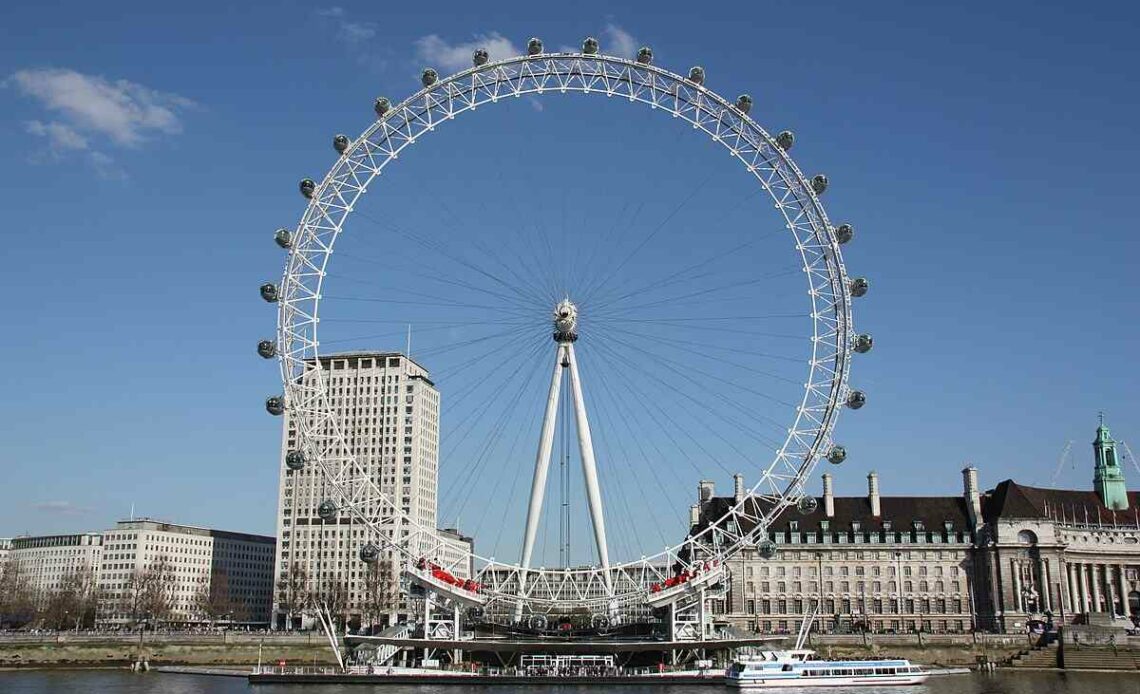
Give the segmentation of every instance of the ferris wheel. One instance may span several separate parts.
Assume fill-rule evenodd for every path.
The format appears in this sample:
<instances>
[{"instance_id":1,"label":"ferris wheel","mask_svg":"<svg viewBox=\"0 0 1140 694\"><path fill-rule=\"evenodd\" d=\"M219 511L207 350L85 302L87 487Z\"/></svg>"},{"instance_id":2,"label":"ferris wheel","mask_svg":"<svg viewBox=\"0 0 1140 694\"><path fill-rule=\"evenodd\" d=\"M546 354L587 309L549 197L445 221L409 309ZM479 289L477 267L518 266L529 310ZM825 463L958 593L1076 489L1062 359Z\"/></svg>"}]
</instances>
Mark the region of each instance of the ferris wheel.
<instances>
[{"instance_id":1,"label":"ferris wheel","mask_svg":"<svg viewBox=\"0 0 1140 694\"><path fill-rule=\"evenodd\" d=\"M467 606L509 605L534 613L581 608L610 616L623 607L666 605L724 578L724 562L747 546L756 546L761 557L773 557L779 548L767 539L768 526L784 512L813 513L818 503L804 485L820 459L839 465L848 454L832 437L841 410L862 408L866 395L847 384L851 360L872 348L872 336L854 332L851 300L867 294L867 279L849 276L840 249L855 235L851 224L832 224L822 204L828 177L805 175L788 154L796 140L791 130L772 135L753 119L750 95L727 99L705 85L705 70L694 66L684 76L656 66L647 47L631 58L602 54L596 40L588 37L576 51L547 52L539 39L530 39L525 55L502 58L475 50L470 68L447 77L425 68L421 89L398 104L382 96L374 101L375 118L356 139L338 134L332 142L339 158L323 178L300 181L308 205L296 229L280 229L274 239L287 254L281 282L261 285L261 296L278 307L277 337L258 344L260 356L278 359L284 391L265 403L271 414L289 413L298 435L285 460L290 470L318 470L328 494L314 510L323 519L348 514L369 529L358 550L365 563L393 550L407 576ZM758 194L741 200L747 215L770 204L774 222L715 225L724 243L706 252L700 243L670 246L668 275L639 282L624 278L631 262L655 250L678 207L661 211L663 220L623 246L581 253L579 266L608 266L608 273L576 285L538 278L552 249L536 241L530 246L538 263L479 246L484 260L472 260L457 244L362 212L363 195L396 180L394 165L410 158L409 146L453 127L450 122L477 109L566 93L589 95L592 103L624 102L682 122L685 130L729 153L738 182ZM359 291L387 268L401 272L399 250L361 279L332 288L337 263L368 263L363 255L339 251L357 218L387 229L396 241L430 250L430 257L403 287L403 304L480 313L472 320L428 327L454 337L433 347L436 355L455 359L454 378L470 378L453 400L466 400L471 412L448 419L448 384L441 379L441 429L463 440L471 468L440 482L467 493L493 465L487 458L527 457L533 466L509 480L516 516L499 522L519 529L507 561L477 551L473 580L455 582L439 558L450 540L433 524L413 514L383 485L353 445L320 361L333 351L328 303L369 301ZM650 551L635 524L614 514L633 506L604 484L616 459L645 458L649 473L633 471L628 478L664 488L667 460L684 458L697 474L719 446L748 464L749 488L721 507L697 509L682 531ZM545 518L565 511L571 454L583 469L578 493L589 522L588 565L575 565L560 535L558 565L542 549ZM469 366L492 352L525 341L514 373L476 380ZM785 314L719 316L714 308L736 302L748 307L783 296ZM750 255L766 227L775 225L786 253ZM802 317L796 334L750 329L762 319L778 320ZM547 503L548 475L557 457L563 499ZM792 339L803 351L793 357L755 346ZM791 278L798 288L775 297L774 278ZM773 396L744 375L777 385L790 395ZM650 515L673 498L650 499L637 508ZM518 419L525 419L507 452L504 433ZM472 324L504 326L500 333L470 334ZM635 221L625 208L610 230ZM486 433L486 446L469 444L476 430ZM615 535L624 539L625 550L610 556ZM602 362L625 374L607 380ZM376 314L400 302L387 294ZM463 301L442 291L447 285L467 296ZM597 234L598 245L618 236L609 231ZM690 486L698 478L668 470ZM772 272L760 272L758 262L777 263ZM540 374L553 368L548 387ZM651 421L661 433L644 434ZM715 443L702 443L701 427Z\"/></svg>"}]
</instances>

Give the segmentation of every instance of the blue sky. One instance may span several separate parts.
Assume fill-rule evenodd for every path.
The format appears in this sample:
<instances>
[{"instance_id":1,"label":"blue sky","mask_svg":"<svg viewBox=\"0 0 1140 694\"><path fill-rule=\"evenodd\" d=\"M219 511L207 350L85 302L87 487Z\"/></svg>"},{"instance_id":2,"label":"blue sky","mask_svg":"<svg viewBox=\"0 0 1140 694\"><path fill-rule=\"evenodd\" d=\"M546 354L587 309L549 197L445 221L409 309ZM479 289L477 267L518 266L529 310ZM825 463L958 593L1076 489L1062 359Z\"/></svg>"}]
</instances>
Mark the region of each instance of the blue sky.
<instances>
[{"instance_id":1,"label":"blue sky","mask_svg":"<svg viewBox=\"0 0 1140 694\"><path fill-rule=\"evenodd\" d=\"M1067 440L1076 441L1059 483L1087 489L1091 481L1089 441L1102 408L1117 437L1140 442L1136 256L1133 210L1140 103L1133 89L1140 52L1131 35L1140 11L1121 2L1082 7L1010 2L923 7L915 3L752 3L734 12L702 12L691 3L659 4L652 14L628 3L580 3L571 16L535 5L437 4L427 8L342 2L253 7L206 3L176 9L141 3L73 3L50 14L26 4L8 9L6 25L26 28L0 46L6 266L0 285L7 299L0 446L0 535L101 528L130 512L225 528L272 532L280 422L265 415L260 401L278 388L274 369L253 355L256 339L272 333L274 314L255 294L258 282L279 275L281 256L270 240L274 227L294 225L303 208L295 183L332 165L331 135L360 133L370 122L373 97L410 95L425 64L446 72L465 62L471 45L489 45L499 55L536 34L552 49L596 34L608 50L651 44L658 64L680 72L699 62L716 91L755 96L754 117L769 130L795 129L797 162L832 179L825 201L833 218L854 222L859 236L845 251L849 266L872 279L872 292L857 305L856 323L876 336L876 350L855 365L854 381L870 395L867 408L843 416L838 434L853 455L837 473L840 493L862 493L867 470L879 470L884 493L956 493L965 461L976 463L987 487L1006 477L1046 485ZM519 216L556 228L593 229L574 237L585 248L605 242L594 220L618 218L632 204L665 211L685 190L707 185L681 212L676 241L711 217L733 226L759 215L735 205L741 178L722 157L666 121L607 106L542 101L475 115L415 154L368 214L448 238L466 229L489 245L508 244ZM491 204L505 191L536 181L533 199ZM647 233L665 214L627 219L631 233ZM465 469L475 454L459 445L444 471ZM361 236L355 251L364 259L384 241ZM649 258L629 282L652 278ZM462 523L474 525L470 511L453 510ZM390 336L375 347L400 348ZM728 474L709 468L723 486Z\"/></svg>"}]
</instances>

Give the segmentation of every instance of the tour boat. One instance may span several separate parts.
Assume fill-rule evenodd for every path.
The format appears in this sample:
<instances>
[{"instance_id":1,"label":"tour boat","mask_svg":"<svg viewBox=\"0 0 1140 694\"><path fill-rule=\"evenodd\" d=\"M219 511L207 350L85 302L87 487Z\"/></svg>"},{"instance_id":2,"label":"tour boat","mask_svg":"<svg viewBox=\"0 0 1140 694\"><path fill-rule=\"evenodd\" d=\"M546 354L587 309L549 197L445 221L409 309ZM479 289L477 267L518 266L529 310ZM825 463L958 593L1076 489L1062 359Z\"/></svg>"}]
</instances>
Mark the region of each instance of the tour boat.
<instances>
[{"instance_id":1,"label":"tour boat","mask_svg":"<svg viewBox=\"0 0 1140 694\"><path fill-rule=\"evenodd\" d=\"M860 660L831 661L814 659L814 652L810 650L796 649L788 651L768 651L755 655L741 656L726 670L725 681L729 686L744 688L817 687L908 685L922 684L927 678L928 673L904 659Z\"/></svg>"},{"instance_id":2,"label":"tour boat","mask_svg":"<svg viewBox=\"0 0 1140 694\"><path fill-rule=\"evenodd\" d=\"M781 651L764 651L758 654L739 656L725 672L725 683L730 686L742 688L832 687L905 685L923 684L930 674L904 659L852 660L829 661L815 658L815 652L802 648L818 612L817 605L811 616L803 620L794 649Z\"/></svg>"}]
</instances>

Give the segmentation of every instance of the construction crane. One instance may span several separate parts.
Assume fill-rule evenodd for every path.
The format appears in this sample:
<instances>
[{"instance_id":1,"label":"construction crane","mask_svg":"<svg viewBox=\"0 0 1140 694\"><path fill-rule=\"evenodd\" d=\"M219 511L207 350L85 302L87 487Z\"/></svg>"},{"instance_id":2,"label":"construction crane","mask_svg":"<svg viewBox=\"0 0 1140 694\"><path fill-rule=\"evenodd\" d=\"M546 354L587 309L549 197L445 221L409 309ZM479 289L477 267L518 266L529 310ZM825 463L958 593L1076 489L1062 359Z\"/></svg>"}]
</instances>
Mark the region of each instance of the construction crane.
<instances>
[{"instance_id":1,"label":"construction crane","mask_svg":"<svg viewBox=\"0 0 1140 694\"><path fill-rule=\"evenodd\" d=\"M1049 487L1055 489L1062 469L1067 459L1071 460L1071 450L1075 440L1068 440L1060 454L1056 468L1050 480Z\"/></svg>"}]
</instances>

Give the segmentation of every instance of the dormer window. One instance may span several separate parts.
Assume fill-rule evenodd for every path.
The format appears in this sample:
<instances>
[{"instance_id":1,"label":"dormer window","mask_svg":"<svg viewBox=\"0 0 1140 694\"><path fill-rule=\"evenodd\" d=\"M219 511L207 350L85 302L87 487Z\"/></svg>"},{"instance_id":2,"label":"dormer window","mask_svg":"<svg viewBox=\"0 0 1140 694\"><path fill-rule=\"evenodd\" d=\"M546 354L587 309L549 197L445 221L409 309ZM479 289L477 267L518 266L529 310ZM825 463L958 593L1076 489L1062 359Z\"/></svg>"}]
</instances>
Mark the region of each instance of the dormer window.
<instances>
[{"instance_id":1,"label":"dormer window","mask_svg":"<svg viewBox=\"0 0 1140 694\"><path fill-rule=\"evenodd\" d=\"M953 532L953 522L949 520L944 522L944 528L947 533Z\"/></svg>"},{"instance_id":2,"label":"dormer window","mask_svg":"<svg viewBox=\"0 0 1140 694\"><path fill-rule=\"evenodd\" d=\"M799 531L799 525L797 520L793 520L789 522L789 527L790 531L795 532Z\"/></svg>"},{"instance_id":3,"label":"dormer window","mask_svg":"<svg viewBox=\"0 0 1140 694\"><path fill-rule=\"evenodd\" d=\"M914 530L919 531L924 531L924 525L923 521L919 520L913 520Z\"/></svg>"},{"instance_id":4,"label":"dormer window","mask_svg":"<svg viewBox=\"0 0 1140 694\"><path fill-rule=\"evenodd\" d=\"M852 524L852 530L857 533L861 531L861 522L857 521L853 521Z\"/></svg>"},{"instance_id":5,"label":"dormer window","mask_svg":"<svg viewBox=\"0 0 1140 694\"><path fill-rule=\"evenodd\" d=\"M883 530L888 532L892 530L892 521L888 520L884 520L883 523Z\"/></svg>"}]
</instances>

